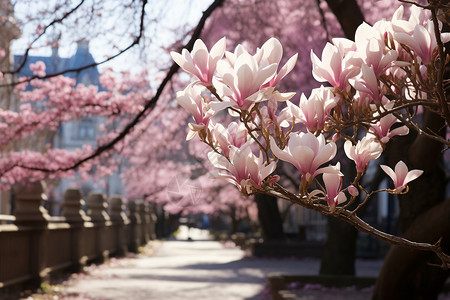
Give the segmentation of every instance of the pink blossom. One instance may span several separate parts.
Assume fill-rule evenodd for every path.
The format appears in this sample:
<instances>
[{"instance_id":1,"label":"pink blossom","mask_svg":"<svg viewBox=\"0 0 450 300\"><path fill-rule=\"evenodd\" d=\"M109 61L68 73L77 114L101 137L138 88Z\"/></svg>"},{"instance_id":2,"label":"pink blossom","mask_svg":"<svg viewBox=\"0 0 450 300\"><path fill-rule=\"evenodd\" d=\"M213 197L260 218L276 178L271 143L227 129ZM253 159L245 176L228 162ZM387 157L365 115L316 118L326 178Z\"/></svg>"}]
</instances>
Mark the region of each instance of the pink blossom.
<instances>
[{"instance_id":1,"label":"pink blossom","mask_svg":"<svg viewBox=\"0 0 450 300\"><path fill-rule=\"evenodd\" d=\"M47 74L45 72L46 67L43 61L37 61L37 62L33 64L32 62L30 65L30 69L36 76L43 77Z\"/></svg>"},{"instance_id":2,"label":"pink blossom","mask_svg":"<svg viewBox=\"0 0 450 300\"><path fill-rule=\"evenodd\" d=\"M322 52L322 61L317 57L311 49L311 59L313 66L312 74L315 79L320 82L328 82L333 86L343 90L348 86L348 79L358 74L359 70L357 60L349 54L342 53L338 47L332 44L327 43Z\"/></svg>"},{"instance_id":3,"label":"pink blossom","mask_svg":"<svg viewBox=\"0 0 450 300\"><path fill-rule=\"evenodd\" d=\"M379 90L378 80L372 67L365 64L361 65L361 73L354 79L349 80L350 84L362 95L367 96L372 102L373 100L376 104L380 104L381 102L382 95Z\"/></svg>"},{"instance_id":4,"label":"pink blossom","mask_svg":"<svg viewBox=\"0 0 450 300\"><path fill-rule=\"evenodd\" d=\"M302 93L300 100L299 106L296 106L287 100L288 109L289 108L293 117L306 126L309 132L315 132L324 128L325 123L329 117L332 108L336 106L340 98L333 95L331 87L325 87L321 86L320 88L313 89L309 98L307 100L306 96Z\"/></svg>"},{"instance_id":5,"label":"pink blossom","mask_svg":"<svg viewBox=\"0 0 450 300\"><path fill-rule=\"evenodd\" d=\"M261 65L269 65L275 63L278 65L280 64L283 52L282 46L278 39L274 38L270 38L269 40L265 42L259 51L262 51L262 55L261 59L259 63ZM275 87L288 73L292 71L296 63L298 58L298 54L296 53L287 61L279 71L270 81L265 84L265 86Z\"/></svg>"},{"instance_id":6,"label":"pink blossom","mask_svg":"<svg viewBox=\"0 0 450 300\"><path fill-rule=\"evenodd\" d=\"M335 207L340 204L346 201L347 199L343 191L341 191L342 187L342 175L335 173L323 173L323 180L325 185L326 191L326 199L331 211L334 211Z\"/></svg>"},{"instance_id":7,"label":"pink blossom","mask_svg":"<svg viewBox=\"0 0 450 300\"><path fill-rule=\"evenodd\" d=\"M359 53L365 64L372 67L376 77L378 77L389 68L398 57L398 52L394 50L385 51L384 41L373 38L371 39L364 39L358 47Z\"/></svg>"},{"instance_id":8,"label":"pink blossom","mask_svg":"<svg viewBox=\"0 0 450 300\"><path fill-rule=\"evenodd\" d=\"M407 33L402 32L398 32L393 35L396 41L407 46L409 48L413 50L415 55L419 56L424 64L429 64L435 55L434 51L437 46L436 38L434 32L434 25L430 20L427 24L427 28L421 25L416 25L411 35ZM450 40L450 33L441 33L441 38L444 44L445 43Z\"/></svg>"},{"instance_id":9,"label":"pink blossom","mask_svg":"<svg viewBox=\"0 0 450 300\"><path fill-rule=\"evenodd\" d=\"M199 39L195 42L191 53L185 49L183 49L181 54L175 52L171 52L172 59L185 71L194 75L204 84L209 87L212 83L212 79L218 62L223 56L225 52L226 42L225 36L212 47L210 53L208 50L203 41Z\"/></svg>"},{"instance_id":10,"label":"pink blossom","mask_svg":"<svg viewBox=\"0 0 450 300\"><path fill-rule=\"evenodd\" d=\"M260 93L261 86L270 81L275 74L278 64L274 63L267 65L259 65L260 52L253 56L244 50L237 50L235 56L230 56L233 58L226 61L220 61L217 65L217 71L220 76L220 80L216 79L213 85L217 88L217 93L230 101L221 102L212 109L217 110L225 108L228 106L236 106L244 110L248 110L254 103L262 100L260 96L264 95Z\"/></svg>"},{"instance_id":11,"label":"pink blossom","mask_svg":"<svg viewBox=\"0 0 450 300\"><path fill-rule=\"evenodd\" d=\"M408 168L404 162L400 160L395 167L395 171L389 167L385 165L380 166L387 175L392 179L394 184L394 188L393 193L401 193L405 188L409 182L417 178L422 175L423 171L415 169L408 172Z\"/></svg>"},{"instance_id":12,"label":"pink blossom","mask_svg":"<svg viewBox=\"0 0 450 300\"><path fill-rule=\"evenodd\" d=\"M321 194L325 195L325 198L329 206L331 211L335 210L336 206L346 201L347 199L343 191L341 191L342 187L342 178L343 174L340 171L340 163L338 162L335 166L331 166L327 167L333 172L328 172L323 174L323 179L326 193L320 190L315 190L310 193L310 196L313 196L317 194Z\"/></svg>"},{"instance_id":13,"label":"pink blossom","mask_svg":"<svg viewBox=\"0 0 450 300\"><path fill-rule=\"evenodd\" d=\"M263 180L275 170L277 164L273 161L267 165L264 164L263 156L261 152L258 157L251 152L250 141L238 148L232 145L230 147L229 160L223 156L214 151L208 152L208 158L215 167L228 171L231 174L218 174L218 177L221 177L237 186L241 191L249 193L252 191L252 187L256 188L261 187Z\"/></svg>"},{"instance_id":14,"label":"pink blossom","mask_svg":"<svg viewBox=\"0 0 450 300\"><path fill-rule=\"evenodd\" d=\"M239 148L247 142L247 137L248 133L243 123L231 122L226 129L222 124L218 123L214 125L211 131L215 139L218 143L221 150L225 157L229 157L230 147L232 145Z\"/></svg>"},{"instance_id":15,"label":"pink blossom","mask_svg":"<svg viewBox=\"0 0 450 300\"><path fill-rule=\"evenodd\" d=\"M201 94L203 90L201 87L197 86L190 84L192 85L188 85L184 91L177 92L177 103L181 106L193 116L195 123L189 123L190 132L188 134L187 139L190 139L196 134L194 133L203 129L208 126L209 121L213 113L209 108L208 102L206 103Z\"/></svg>"},{"instance_id":16,"label":"pink blossom","mask_svg":"<svg viewBox=\"0 0 450 300\"><path fill-rule=\"evenodd\" d=\"M351 159L356 162L356 168L359 173L364 173L367 167L369 162L379 157L383 151L381 144L372 137L367 135L359 141L358 141L356 145L352 145L351 141L347 140L344 145L344 150L347 156Z\"/></svg>"},{"instance_id":17,"label":"pink blossom","mask_svg":"<svg viewBox=\"0 0 450 300\"><path fill-rule=\"evenodd\" d=\"M356 197L359 195L359 191L358 190L354 185L351 185L347 187L347 190L351 196Z\"/></svg>"},{"instance_id":18,"label":"pink blossom","mask_svg":"<svg viewBox=\"0 0 450 300\"><path fill-rule=\"evenodd\" d=\"M301 132L300 134L292 133L289 136L289 140L286 146L282 151L277 145L274 139L271 136L270 141L271 149L274 155L280 159L288 162L294 165L300 172L304 178L308 181L321 173L329 171L329 168L326 167L318 169L321 165L333 159L336 154L337 148L334 142L326 143L324 136L321 134L317 137L310 132L306 133Z\"/></svg>"},{"instance_id":19,"label":"pink blossom","mask_svg":"<svg viewBox=\"0 0 450 300\"><path fill-rule=\"evenodd\" d=\"M387 143L393 137L397 135L406 135L410 132L406 125L398 127L390 131L390 127L399 121L394 115L390 114L383 117L377 122L370 127L369 131L375 135L382 143Z\"/></svg>"}]
</instances>

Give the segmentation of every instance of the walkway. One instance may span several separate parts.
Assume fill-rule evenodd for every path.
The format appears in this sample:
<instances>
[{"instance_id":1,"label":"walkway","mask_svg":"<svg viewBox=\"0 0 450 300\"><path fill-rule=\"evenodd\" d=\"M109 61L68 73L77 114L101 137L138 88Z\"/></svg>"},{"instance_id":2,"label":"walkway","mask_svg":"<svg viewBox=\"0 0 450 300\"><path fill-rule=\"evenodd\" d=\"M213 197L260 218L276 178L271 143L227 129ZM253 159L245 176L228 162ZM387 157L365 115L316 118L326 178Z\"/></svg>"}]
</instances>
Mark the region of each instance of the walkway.
<instances>
[{"instance_id":1,"label":"walkway","mask_svg":"<svg viewBox=\"0 0 450 300\"><path fill-rule=\"evenodd\" d=\"M243 252L236 248L228 248L218 242L207 240L205 233L198 230L191 230L190 235L196 241L187 241L188 234L186 228L182 228L178 241L156 242L152 244L155 250L154 256L139 256L138 258L120 259L105 267L92 268L87 277L71 281L67 288L67 292L84 295L87 299L123 300L158 299L172 300L187 299L225 299L230 300L255 299L262 299L266 285L266 277L268 273L277 272L295 274L318 274L319 261L314 259L306 259L302 260L286 259L281 260L245 258ZM358 275L377 275L380 262L359 262Z\"/></svg>"}]
</instances>

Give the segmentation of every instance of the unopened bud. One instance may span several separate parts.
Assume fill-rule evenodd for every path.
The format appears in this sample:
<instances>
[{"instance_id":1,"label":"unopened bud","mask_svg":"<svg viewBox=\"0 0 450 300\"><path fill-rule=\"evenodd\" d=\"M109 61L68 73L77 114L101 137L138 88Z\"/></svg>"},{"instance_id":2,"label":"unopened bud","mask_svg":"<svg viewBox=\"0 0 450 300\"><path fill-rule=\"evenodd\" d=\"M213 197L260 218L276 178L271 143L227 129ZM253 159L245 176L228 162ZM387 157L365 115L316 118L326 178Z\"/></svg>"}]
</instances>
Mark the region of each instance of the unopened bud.
<instances>
[{"instance_id":1,"label":"unopened bud","mask_svg":"<svg viewBox=\"0 0 450 300\"><path fill-rule=\"evenodd\" d=\"M335 142L339 140L340 136L338 133L335 133L332 137L332 141Z\"/></svg>"},{"instance_id":2,"label":"unopened bud","mask_svg":"<svg viewBox=\"0 0 450 300\"><path fill-rule=\"evenodd\" d=\"M358 190L355 186L351 185L350 185L347 189L350 195L354 197L358 196L359 195L359 191Z\"/></svg>"}]
</instances>

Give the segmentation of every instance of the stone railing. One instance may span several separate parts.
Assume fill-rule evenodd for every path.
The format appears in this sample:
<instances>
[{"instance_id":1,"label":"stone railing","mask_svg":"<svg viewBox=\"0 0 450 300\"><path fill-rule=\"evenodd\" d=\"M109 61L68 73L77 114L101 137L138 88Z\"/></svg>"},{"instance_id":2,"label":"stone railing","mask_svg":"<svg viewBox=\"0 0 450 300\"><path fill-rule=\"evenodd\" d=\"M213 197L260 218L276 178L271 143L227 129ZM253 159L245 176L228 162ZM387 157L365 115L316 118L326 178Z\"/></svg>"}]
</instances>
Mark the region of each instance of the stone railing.
<instances>
[{"instance_id":1,"label":"stone railing","mask_svg":"<svg viewBox=\"0 0 450 300\"><path fill-rule=\"evenodd\" d=\"M81 209L85 204L80 191L76 189L69 189L65 192L61 217L51 217L42 204L46 199L43 183L36 183L30 186L17 186L14 190L15 211L13 216L5 215L0 215L0 289L10 286L19 285L38 286L49 277L52 272L64 270L75 272L81 271L86 264L93 261L100 262L111 256L123 256L128 251L136 252L139 246L146 244L149 240L155 238L155 229L156 217L148 204L141 201L128 201L125 206L121 196L112 196L107 202L101 193L91 193L87 199L87 213Z\"/></svg>"}]
</instances>

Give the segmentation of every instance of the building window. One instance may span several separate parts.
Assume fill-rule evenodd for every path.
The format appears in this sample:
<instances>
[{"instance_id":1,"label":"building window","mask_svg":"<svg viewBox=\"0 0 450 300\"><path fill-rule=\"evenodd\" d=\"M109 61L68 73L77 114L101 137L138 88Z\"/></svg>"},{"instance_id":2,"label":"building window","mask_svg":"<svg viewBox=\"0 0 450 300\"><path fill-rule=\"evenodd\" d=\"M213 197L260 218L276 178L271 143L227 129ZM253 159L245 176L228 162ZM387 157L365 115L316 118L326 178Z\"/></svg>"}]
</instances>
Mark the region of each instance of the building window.
<instances>
[{"instance_id":1,"label":"building window","mask_svg":"<svg viewBox=\"0 0 450 300\"><path fill-rule=\"evenodd\" d=\"M84 118L82 119L81 119L78 125L77 135L77 139L82 140L94 140L96 136L95 133L95 125L92 119Z\"/></svg>"}]
</instances>

